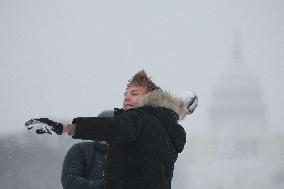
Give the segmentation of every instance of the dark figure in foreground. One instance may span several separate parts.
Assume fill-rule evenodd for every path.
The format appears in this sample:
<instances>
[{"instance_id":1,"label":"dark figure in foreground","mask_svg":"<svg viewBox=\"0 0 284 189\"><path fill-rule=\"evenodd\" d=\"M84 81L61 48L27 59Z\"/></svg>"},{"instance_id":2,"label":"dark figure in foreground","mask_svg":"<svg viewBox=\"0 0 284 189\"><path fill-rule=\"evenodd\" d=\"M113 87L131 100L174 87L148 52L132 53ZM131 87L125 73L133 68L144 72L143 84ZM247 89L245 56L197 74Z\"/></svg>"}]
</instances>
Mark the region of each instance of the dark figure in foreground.
<instances>
[{"instance_id":1,"label":"dark figure in foreground","mask_svg":"<svg viewBox=\"0 0 284 189\"><path fill-rule=\"evenodd\" d=\"M61 180L63 189L104 189L104 177L103 179L107 151L107 147L108 147L106 143L101 141L97 142L98 141L92 141L88 142L83 142L75 144L69 149L66 155L63 163ZM109 111L106 111L98 115L101 117L113 117L113 112Z\"/></svg>"},{"instance_id":2,"label":"dark figure in foreground","mask_svg":"<svg viewBox=\"0 0 284 189\"><path fill-rule=\"evenodd\" d=\"M67 153L64 160L63 164L61 181L62 183L63 189L104 189L104 180L103 175L105 160L106 150L107 152L106 146L101 144L97 142L81 142L83 143L78 143L72 146Z\"/></svg>"},{"instance_id":3,"label":"dark figure in foreground","mask_svg":"<svg viewBox=\"0 0 284 189\"><path fill-rule=\"evenodd\" d=\"M106 189L170 189L173 175L174 165L177 159L178 155L183 150L186 139L186 134L182 126L178 124L178 120L182 119L187 115L193 112L197 105L197 97L195 95L186 102L163 91L153 83L144 71L140 71L129 80L124 97L123 109L115 109L114 118L88 117L81 117L75 118L71 124L63 124L54 122L48 119L35 119L31 120L26 123L28 129L32 129L34 124L41 123L46 125L36 130L43 132L55 132L58 134L67 133L76 139L80 139L102 141L106 141L109 145L104 177Z\"/></svg>"}]
</instances>

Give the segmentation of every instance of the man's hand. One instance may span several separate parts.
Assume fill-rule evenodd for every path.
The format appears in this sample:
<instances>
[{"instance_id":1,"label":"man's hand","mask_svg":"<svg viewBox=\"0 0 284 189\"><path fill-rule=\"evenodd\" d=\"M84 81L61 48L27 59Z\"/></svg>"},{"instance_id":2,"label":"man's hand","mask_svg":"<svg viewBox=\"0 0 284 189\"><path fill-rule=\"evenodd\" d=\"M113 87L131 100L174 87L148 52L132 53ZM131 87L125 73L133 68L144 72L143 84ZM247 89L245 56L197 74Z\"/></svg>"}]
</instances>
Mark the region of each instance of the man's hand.
<instances>
[{"instance_id":1,"label":"man's hand","mask_svg":"<svg viewBox=\"0 0 284 189\"><path fill-rule=\"evenodd\" d=\"M32 119L26 122L25 125L28 130L34 129L37 134L42 134L46 133L51 134L55 133L59 135L61 135L63 131L63 124L55 122L47 118L40 118L36 119Z\"/></svg>"},{"instance_id":2,"label":"man's hand","mask_svg":"<svg viewBox=\"0 0 284 189\"><path fill-rule=\"evenodd\" d=\"M198 98L196 94L197 93L191 92L185 92L187 93L183 95L183 99L185 103L188 110L188 113L191 114L192 114L198 105Z\"/></svg>"}]
</instances>

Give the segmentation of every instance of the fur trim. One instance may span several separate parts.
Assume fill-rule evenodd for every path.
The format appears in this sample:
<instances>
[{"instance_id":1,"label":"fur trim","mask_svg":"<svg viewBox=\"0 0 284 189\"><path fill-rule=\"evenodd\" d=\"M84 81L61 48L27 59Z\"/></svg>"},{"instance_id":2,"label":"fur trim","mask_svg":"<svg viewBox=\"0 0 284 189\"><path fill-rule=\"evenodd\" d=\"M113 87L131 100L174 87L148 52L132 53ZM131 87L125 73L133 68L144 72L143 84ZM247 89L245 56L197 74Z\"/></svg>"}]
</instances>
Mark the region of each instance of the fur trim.
<instances>
[{"instance_id":1,"label":"fur trim","mask_svg":"<svg viewBox=\"0 0 284 189\"><path fill-rule=\"evenodd\" d=\"M179 120L181 120L185 118L185 116L189 114L188 110L184 101L180 98L173 96L170 94L161 90L153 90L155 91L148 92L138 104L137 107L149 106L156 107L164 107L172 110L179 115Z\"/></svg>"}]
</instances>

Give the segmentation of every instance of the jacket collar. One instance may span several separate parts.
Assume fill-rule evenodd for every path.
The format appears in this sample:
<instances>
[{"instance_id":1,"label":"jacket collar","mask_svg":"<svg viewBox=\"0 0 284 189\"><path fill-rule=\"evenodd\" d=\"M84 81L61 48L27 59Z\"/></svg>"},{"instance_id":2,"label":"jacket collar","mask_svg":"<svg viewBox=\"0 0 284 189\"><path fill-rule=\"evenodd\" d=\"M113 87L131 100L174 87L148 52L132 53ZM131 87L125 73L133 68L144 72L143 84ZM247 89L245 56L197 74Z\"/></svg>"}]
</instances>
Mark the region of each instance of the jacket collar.
<instances>
[{"instance_id":1,"label":"jacket collar","mask_svg":"<svg viewBox=\"0 0 284 189\"><path fill-rule=\"evenodd\" d=\"M153 90L155 91L148 92L138 104L137 107L149 107L147 106L154 107L160 107L167 108L173 111L179 116L179 120L180 120L184 119L187 114L189 114L188 110L185 103L182 99L172 95L167 92L165 92L161 90Z\"/></svg>"}]
</instances>

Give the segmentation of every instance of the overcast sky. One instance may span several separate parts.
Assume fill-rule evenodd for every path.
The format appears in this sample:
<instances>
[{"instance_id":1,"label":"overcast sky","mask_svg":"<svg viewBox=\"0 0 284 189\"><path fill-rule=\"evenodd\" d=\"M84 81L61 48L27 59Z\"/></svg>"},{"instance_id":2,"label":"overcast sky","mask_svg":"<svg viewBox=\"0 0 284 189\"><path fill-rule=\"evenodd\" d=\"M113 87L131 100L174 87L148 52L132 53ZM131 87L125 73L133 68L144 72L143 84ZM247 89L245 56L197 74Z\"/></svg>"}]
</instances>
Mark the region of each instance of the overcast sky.
<instances>
[{"instance_id":1,"label":"overcast sky","mask_svg":"<svg viewBox=\"0 0 284 189\"><path fill-rule=\"evenodd\" d=\"M33 117L49 117L59 121L70 122L74 116L95 116L102 110L121 106L123 94L127 80L138 70L144 68L156 83L165 89L177 95L189 90L196 91L199 97L200 104L194 116L186 120L192 128L198 130L208 124L209 107L212 100L212 90L217 84L218 78L232 62L232 55L235 33L239 33L242 50L242 61L256 77L263 92L263 98L268 110L268 120L271 125L280 127L284 122L284 75L284 0L219 0L215 1L207 0L202 1L180 0L171 1L167 0L145 0L141 1L129 0L62 0L0 0L0 120L1 124L0 135L24 131L24 122Z\"/></svg>"}]
</instances>

